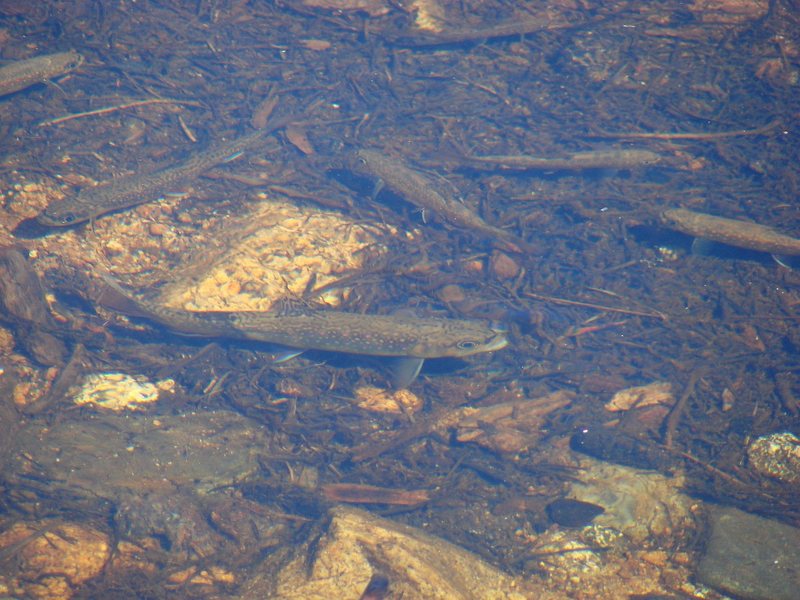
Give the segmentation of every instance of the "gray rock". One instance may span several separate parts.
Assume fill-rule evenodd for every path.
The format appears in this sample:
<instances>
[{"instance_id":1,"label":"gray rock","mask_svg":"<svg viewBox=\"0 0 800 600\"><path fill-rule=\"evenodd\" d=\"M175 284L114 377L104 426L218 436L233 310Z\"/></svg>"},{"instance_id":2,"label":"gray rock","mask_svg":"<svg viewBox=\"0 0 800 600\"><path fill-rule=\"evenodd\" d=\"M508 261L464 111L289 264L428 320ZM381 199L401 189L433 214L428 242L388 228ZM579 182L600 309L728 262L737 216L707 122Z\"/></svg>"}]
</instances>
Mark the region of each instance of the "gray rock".
<instances>
[{"instance_id":1,"label":"gray rock","mask_svg":"<svg viewBox=\"0 0 800 600\"><path fill-rule=\"evenodd\" d=\"M800 593L800 529L727 507L714 509L710 516L711 536L697 570L697 579L708 586L746 600L796 600Z\"/></svg>"}]
</instances>

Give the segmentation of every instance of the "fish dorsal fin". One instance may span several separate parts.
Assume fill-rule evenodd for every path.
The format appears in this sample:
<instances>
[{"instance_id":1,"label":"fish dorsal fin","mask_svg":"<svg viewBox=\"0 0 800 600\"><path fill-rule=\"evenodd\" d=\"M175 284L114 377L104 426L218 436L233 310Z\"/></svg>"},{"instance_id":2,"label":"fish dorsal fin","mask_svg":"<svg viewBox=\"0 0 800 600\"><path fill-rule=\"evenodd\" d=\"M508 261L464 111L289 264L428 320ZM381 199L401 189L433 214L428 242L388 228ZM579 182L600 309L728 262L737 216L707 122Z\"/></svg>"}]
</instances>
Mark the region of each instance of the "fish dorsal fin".
<instances>
[{"instance_id":1,"label":"fish dorsal fin","mask_svg":"<svg viewBox=\"0 0 800 600\"><path fill-rule=\"evenodd\" d=\"M283 298L275 303L270 312L275 314L273 316L298 316L315 312L315 310L304 301L294 298Z\"/></svg>"}]
</instances>

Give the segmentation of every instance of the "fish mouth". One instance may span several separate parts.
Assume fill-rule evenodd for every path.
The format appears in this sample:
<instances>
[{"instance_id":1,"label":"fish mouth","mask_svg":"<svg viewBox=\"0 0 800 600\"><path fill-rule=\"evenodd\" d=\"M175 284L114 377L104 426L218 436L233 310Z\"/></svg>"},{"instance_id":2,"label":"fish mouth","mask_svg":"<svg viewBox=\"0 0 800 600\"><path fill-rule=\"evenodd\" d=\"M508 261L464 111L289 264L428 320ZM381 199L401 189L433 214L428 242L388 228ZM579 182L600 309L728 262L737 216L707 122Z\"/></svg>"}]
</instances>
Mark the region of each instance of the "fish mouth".
<instances>
[{"instance_id":1,"label":"fish mouth","mask_svg":"<svg viewBox=\"0 0 800 600\"><path fill-rule=\"evenodd\" d=\"M499 350L506 347L508 345L509 341L505 335L505 332L495 330L497 334L495 338L488 343L484 351L490 352Z\"/></svg>"}]
</instances>

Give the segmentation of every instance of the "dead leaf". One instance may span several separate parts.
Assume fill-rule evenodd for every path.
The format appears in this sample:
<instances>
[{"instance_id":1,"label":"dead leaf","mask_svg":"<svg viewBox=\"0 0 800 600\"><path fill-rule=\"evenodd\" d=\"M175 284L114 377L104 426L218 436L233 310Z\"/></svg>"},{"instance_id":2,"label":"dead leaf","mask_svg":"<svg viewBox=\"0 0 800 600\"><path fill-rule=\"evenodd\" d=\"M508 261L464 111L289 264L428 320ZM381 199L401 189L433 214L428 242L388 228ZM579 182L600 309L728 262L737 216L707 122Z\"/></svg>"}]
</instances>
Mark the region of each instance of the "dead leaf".
<instances>
[{"instance_id":1,"label":"dead leaf","mask_svg":"<svg viewBox=\"0 0 800 600\"><path fill-rule=\"evenodd\" d=\"M285 128L285 132L287 139L305 155L311 155L315 154L313 147L307 137L304 129L290 125Z\"/></svg>"}]
</instances>

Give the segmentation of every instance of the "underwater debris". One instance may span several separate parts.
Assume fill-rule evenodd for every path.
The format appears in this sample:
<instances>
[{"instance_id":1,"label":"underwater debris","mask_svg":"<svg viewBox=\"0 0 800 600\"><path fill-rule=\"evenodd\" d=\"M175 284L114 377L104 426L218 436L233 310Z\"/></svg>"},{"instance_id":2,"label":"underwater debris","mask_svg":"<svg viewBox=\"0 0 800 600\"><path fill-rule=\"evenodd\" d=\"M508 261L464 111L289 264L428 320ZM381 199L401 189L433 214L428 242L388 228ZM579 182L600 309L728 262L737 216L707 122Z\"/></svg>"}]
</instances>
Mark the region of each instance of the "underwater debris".
<instances>
[{"instance_id":1,"label":"underwater debris","mask_svg":"<svg viewBox=\"0 0 800 600\"><path fill-rule=\"evenodd\" d=\"M133 376L120 373L92 374L84 379L82 388L73 401L77 406L91 405L95 407L114 411L135 410L143 410L147 405L155 403L158 399L161 392L174 391L175 382L169 379L153 384L143 376Z\"/></svg>"}]
</instances>

